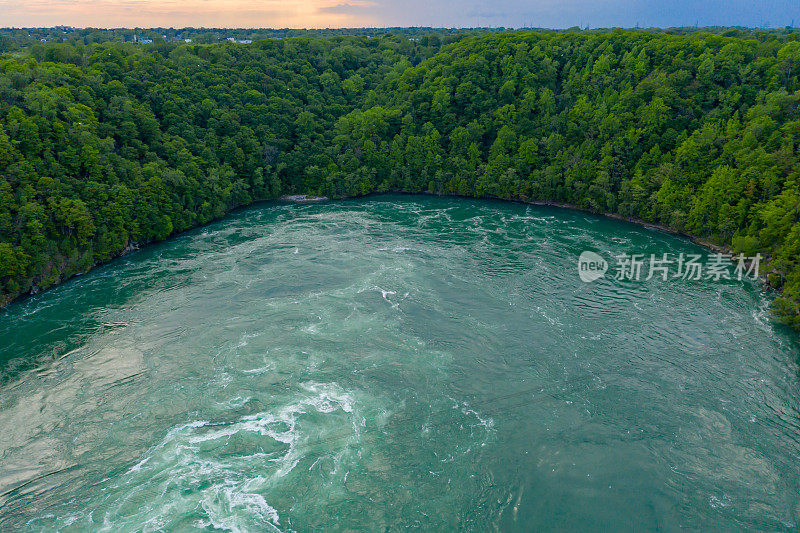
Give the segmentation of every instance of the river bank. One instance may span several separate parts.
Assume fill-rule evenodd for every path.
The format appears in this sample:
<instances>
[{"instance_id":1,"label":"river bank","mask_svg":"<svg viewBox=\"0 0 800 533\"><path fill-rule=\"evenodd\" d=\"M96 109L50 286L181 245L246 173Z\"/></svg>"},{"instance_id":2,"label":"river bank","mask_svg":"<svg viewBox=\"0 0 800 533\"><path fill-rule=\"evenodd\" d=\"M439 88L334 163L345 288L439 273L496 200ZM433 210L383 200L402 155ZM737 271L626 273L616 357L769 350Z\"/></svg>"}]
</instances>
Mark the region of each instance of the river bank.
<instances>
[{"instance_id":1,"label":"river bank","mask_svg":"<svg viewBox=\"0 0 800 533\"><path fill-rule=\"evenodd\" d=\"M324 196L298 195L285 195L278 198L278 201L293 203L313 203L330 200L329 198Z\"/></svg>"},{"instance_id":2,"label":"river bank","mask_svg":"<svg viewBox=\"0 0 800 533\"><path fill-rule=\"evenodd\" d=\"M237 207L225 214L223 218L229 216L239 210L248 208L258 204L275 202L282 203L304 204L382 196L389 194L395 194L413 196L431 196L461 198L471 200L493 200L537 206L571 210L621 221L684 238L717 253L732 254L730 248L667 226L647 221L641 218L624 216L619 214L598 212L574 204L544 200L529 200L518 198L503 198L494 196L476 197L453 194L430 193L426 191L411 192L399 191L373 192L365 195L334 198L304 194L285 195L276 199L256 201L250 204ZM0 311L12 303L20 301L48 290L98 267L112 262L142 248L161 241L150 241L146 242L128 242L122 251L108 260L93 263L91 267L56 281L43 288L34 284L29 290L9 299L0 296ZM758 280L765 288L769 285L766 273L770 258L764 256L762 265L766 267L759 270ZM184 233L180 232L170 235L167 240ZM186 229L189 231L203 225ZM208 222L213 224L219 218Z\"/></svg>"},{"instance_id":3,"label":"river bank","mask_svg":"<svg viewBox=\"0 0 800 533\"><path fill-rule=\"evenodd\" d=\"M425 192L411 193L400 191L391 191L390 194L401 194L413 196L421 195L470 199L487 199L545 207L551 207L570 210L626 222L649 229L659 231L684 238L695 244L707 248L713 252L732 255L735 253L730 246L722 245L670 227L665 225L655 223L636 217L631 217L613 213L605 213L591 210L574 204L542 200L528 200L516 198L486 197L478 198L453 194L441 194ZM768 280L764 271L767 269L760 269L758 278L760 282L766 284ZM768 264L768 258L762 257L764 265ZM371 193L376 196L390 193Z\"/></svg>"}]
</instances>

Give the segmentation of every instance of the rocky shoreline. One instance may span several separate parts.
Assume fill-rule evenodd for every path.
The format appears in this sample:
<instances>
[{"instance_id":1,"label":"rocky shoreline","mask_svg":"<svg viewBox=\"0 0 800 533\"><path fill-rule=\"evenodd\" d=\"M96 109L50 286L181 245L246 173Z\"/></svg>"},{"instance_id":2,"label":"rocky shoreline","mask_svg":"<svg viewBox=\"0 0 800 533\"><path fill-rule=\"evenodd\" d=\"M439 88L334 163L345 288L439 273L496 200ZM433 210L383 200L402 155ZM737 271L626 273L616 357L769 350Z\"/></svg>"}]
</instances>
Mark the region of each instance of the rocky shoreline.
<instances>
[{"instance_id":1,"label":"rocky shoreline","mask_svg":"<svg viewBox=\"0 0 800 533\"><path fill-rule=\"evenodd\" d=\"M278 200L280 201L294 203L313 203L317 202L326 201L330 199L327 197L321 196L299 195L287 195L281 196Z\"/></svg>"}]
</instances>

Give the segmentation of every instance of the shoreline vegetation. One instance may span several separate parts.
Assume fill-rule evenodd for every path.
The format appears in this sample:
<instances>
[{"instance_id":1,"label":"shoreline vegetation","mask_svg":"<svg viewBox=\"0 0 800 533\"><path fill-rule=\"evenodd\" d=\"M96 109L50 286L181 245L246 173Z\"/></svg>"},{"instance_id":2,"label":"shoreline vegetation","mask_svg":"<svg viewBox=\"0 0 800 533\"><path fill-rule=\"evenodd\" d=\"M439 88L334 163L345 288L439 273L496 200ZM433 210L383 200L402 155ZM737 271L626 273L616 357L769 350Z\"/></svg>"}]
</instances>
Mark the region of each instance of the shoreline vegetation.
<instances>
[{"instance_id":1,"label":"shoreline vegetation","mask_svg":"<svg viewBox=\"0 0 800 533\"><path fill-rule=\"evenodd\" d=\"M391 194L411 196L430 196L452 198L459 198L467 200L489 200L528 205L539 207L548 207L584 213L629 223L644 228L663 232L672 235L682 237L695 244L716 252L728 254L732 253L732 248L722 246L666 226L653 223L634 217L626 217L619 214L596 212L571 204L538 200L526 200L514 198L486 197L473 197L454 194L437 194L424 191L418 192L399 191L373 192L358 196L348 196L333 198L302 194L282 196L276 199L258 200L250 204L237 207L220 218L207 222L210 224L231 215L238 209L245 209L253 207L262 202L273 202L295 204L311 204L324 202L360 199L371 197L378 197ZM107 261L96 263L86 271L77 273L74 277L85 274L98 267L125 256L157 242L164 242L178 236L183 232L170 234L164 241L153 241L146 243L129 243L119 255L111 258ZM37 289L17 296L12 300L0 304L0 310L14 302L21 301L42 292ZM757 280L766 288L768 284L767 274L762 269ZM56 282L45 290L55 287L73 278L71 277ZM194 229L200 226L196 226L183 231Z\"/></svg>"},{"instance_id":2,"label":"shoreline vegetation","mask_svg":"<svg viewBox=\"0 0 800 533\"><path fill-rule=\"evenodd\" d=\"M0 57L0 305L59 283L133 249L221 218L232 210L262 200L305 202L396 192L499 199L574 209L628 221L685 237L712 250L764 256L763 273L768 286L779 291L772 308L783 323L800 327L800 33L720 31L600 31L403 34L267 39L248 44L73 42L22 45Z\"/></svg>"}]
</instances>

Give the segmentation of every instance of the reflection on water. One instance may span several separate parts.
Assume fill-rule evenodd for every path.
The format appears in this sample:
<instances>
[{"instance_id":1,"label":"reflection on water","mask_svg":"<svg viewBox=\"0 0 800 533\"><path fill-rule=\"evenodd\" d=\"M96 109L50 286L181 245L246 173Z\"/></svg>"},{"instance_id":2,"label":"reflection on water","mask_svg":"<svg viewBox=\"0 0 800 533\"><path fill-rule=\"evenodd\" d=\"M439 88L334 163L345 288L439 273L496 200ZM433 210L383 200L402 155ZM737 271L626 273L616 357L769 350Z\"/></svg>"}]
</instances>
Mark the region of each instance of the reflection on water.
<instances>
[{"instance_id":1,"label":"reflection on water","mask_svg":"<svg viewBox=\"0 0 800 533\"><path fill-rule=\"evenodd\" d=\"M587 248L607 257L622 253L674 253L698 251L694 245L660 233L578 213L502 203L430 198L386 197L376 199L301 206L262 205L131 255L0 313L0 529L61 530L302 530L350 527L356 529L561 529L796 528L800 490L797 347L792 334L770 323L765 297L750 283L676 280L620 283L607 279L584 285L576 273L577 256Z\"/></svg>"}]
</instances>

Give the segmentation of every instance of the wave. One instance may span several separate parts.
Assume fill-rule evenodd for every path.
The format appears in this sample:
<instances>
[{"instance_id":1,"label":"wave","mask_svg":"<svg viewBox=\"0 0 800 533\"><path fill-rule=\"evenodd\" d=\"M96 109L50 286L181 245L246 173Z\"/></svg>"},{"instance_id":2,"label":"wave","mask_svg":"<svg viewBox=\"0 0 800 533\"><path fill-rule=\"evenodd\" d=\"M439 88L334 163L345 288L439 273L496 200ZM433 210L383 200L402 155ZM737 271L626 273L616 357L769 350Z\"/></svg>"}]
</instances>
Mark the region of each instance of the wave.
<instances>
[{"instance_id":1,"label":"wave","mask_svg":"<svg viewBox=\"0 0 800 533\"><path fill-rule=\"evenodd\" d=\"M270 500L285 477L290 476L300 462L315 452L314 446L307 445L327 436L333 429L350 428L344 438L326 439L326 455L336 455L335 461L342 460L350 442L359 438L363 420L356 414L354 397L335 383L302 383L295 400L275 409L241 417L230 421L196 420L174 427L134 465L118 477L105 483L100 500L91 503L85 511L56 518L52 515L31 521L28 525L35 528L74 527L106 531L137 529L151 530L212 527L223 531L284 531L290 529ZM242 405L242 398L231 398L231 405ZM338 420L325 420L326 415Z\"/></svg>"}]
</instances>

